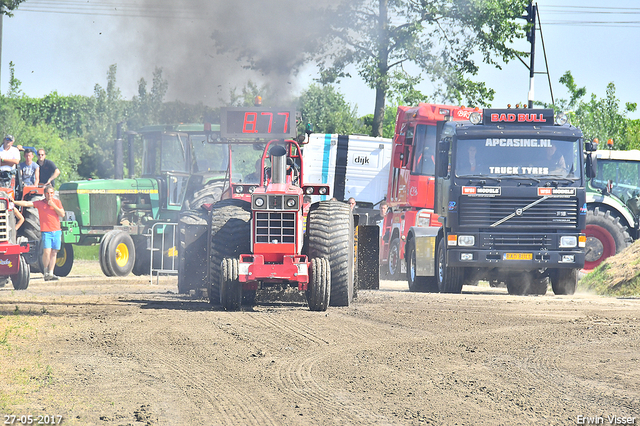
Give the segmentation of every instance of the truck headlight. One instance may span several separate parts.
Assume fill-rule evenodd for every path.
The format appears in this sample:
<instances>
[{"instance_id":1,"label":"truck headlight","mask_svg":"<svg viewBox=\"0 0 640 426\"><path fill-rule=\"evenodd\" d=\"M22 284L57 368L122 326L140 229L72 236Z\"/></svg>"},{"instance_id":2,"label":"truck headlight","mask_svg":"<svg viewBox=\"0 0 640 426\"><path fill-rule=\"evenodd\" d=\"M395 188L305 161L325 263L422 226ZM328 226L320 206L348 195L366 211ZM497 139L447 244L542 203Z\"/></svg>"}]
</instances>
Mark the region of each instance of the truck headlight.
<instances>
[{"instance_id":1,"label":"truck headlight","mask_svg":"<svg viewBox=\"0 0 640 426\"><path fill-rule=\"evenodd\" d=\"M475 244L475 237L471 235L461 235L459 236L458 237L458 246L464 247L468 247L476 245Z\"/></svg>"},{"instance_id":2,"label":"truck headlight","mask_svg":"<svg viewBox=\"0 0 640 426\"><path fill-rule=\"evenodd\" d=\"M577 247L577 237L575 236L561 236L560 238L559 247L562 248L572 248Z\"/></svg>"}]
</instances>

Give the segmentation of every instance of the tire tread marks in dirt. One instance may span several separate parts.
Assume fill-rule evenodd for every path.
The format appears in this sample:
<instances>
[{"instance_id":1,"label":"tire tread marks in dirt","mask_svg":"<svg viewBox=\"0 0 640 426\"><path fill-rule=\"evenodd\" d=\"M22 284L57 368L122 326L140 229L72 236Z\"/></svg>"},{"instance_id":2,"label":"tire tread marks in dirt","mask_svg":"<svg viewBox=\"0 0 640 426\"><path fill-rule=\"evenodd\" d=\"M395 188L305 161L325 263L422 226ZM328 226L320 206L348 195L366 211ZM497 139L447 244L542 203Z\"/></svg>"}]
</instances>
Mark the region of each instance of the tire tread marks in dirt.
<instances>
[{"instance_id":1,"label":"tire tread marks in dirt","mask_svg":"<svg viewBox=\"0 0 640 426\"><path fill-rule=\"evenodd\" d=\"M608 257L618 253L628 246L632 244L632 239L627 229L621 222L619 217L612 215L611 211L602 212L598 206L596 208L587 212L585 232L587 236L585 265L585 269L593 269Z\"/></svg>"},{"instance_id":2,"label":"tire tread marks in dirt","mask_svg":"<svg viewBox=\"0 0 640 426\"><path fill-rule=\"evenodd\" d=\"M348 205L335 201L318 202L309 212L307 222L308 245L309 257L314 258L324 257L328 259L331 276L330 306L349 306L353 298L354 287L354 230L353 217Z\"/></svg>"},{"instance_id":3,"label":"tire tread marks in dirt","mask_svg":"<svg viewBox=\"0 0 640 426\"><path fill-rule=\"evenodd\" d=\"M220 293L221 263L224 258L237 258L241 254L246 254L250 252L251 242L250 222L251 216L250 203L240 200L229 199L221 201L213 206L210 217L209 240L209 295L210 303L216 305L220 304Z\"/></svg>"}]
</instances>

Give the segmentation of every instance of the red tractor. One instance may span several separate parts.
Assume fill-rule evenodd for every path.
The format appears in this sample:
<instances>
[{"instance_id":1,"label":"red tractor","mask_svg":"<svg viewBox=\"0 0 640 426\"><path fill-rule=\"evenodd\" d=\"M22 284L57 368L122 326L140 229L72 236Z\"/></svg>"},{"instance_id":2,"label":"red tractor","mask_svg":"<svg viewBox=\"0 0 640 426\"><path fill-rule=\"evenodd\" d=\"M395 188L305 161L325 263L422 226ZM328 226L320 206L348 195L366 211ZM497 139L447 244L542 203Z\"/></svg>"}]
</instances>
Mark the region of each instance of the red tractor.
<instances>
[{"instance_id":1,"label":"red tractor","mask_svg":"<svg viewBox=\"0 0 640 426\"><path fill-rule=\"evenodd\" d=\"M29 250L29 245L24 237L18 237L15 228L15 222L14 207L7 192L0 190L0 283L4 284L10 277L15 290L23 290L28 287L30 278L30 267L25 257Z\"/></svg>"},{"instance_id":2,"label":"red tractor","mask_svg":"<svg viewBox=\"0 0 640 426\"><path fill-rule=\"evenodd\" d=\"M310 310L325 311L329 305L348 306L353 299L354 287L354 222L349 206L336 200L313 203L309 208L305 233L303 234L304 195L327 195L329 190L328 185L305 185L299 144L292 140L271 140L266 147L259 167L264 171L258 184L249 195L250 202L238 198L224 200L212 206L209 224L209 296L212 304L221 304L226 310L238 310L243 302L252 305L258 288L295 286L299 291L305 291ZM243 194L246 186L231 184L230 193ZM264 169L268 154L272 167Z\"/></svg>"}]
</instances>

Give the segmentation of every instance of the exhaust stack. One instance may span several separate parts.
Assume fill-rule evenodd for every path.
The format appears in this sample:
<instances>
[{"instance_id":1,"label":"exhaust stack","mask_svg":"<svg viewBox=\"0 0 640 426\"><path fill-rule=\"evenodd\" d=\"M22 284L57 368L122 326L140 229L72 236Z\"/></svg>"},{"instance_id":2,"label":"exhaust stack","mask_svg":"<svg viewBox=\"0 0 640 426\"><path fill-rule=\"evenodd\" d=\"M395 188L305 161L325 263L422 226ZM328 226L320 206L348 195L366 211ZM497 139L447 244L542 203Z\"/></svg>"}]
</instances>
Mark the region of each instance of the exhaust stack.
<instances>
[{"instance_id":1,"label":"exhaust stack","mask_svg":"<svg viewBox=\"0 0 640 426\"><path fill-rule=\"evenodd\" d=\"M284 147L277 145L272 147L270 151L271 159L271 183L277 184L286 183L286 151Z\"/></svg>"}]
</instances>

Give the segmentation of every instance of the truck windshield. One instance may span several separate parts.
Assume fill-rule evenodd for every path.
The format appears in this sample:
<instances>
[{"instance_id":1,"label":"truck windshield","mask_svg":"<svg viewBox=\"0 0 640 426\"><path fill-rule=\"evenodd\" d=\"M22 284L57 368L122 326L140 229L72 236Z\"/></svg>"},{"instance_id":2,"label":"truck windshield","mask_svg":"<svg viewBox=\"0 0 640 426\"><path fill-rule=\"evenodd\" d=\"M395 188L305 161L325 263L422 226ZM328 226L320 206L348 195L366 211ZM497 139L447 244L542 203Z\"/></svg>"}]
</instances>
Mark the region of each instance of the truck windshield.
<instances>
[{"instance_id":1,"label":"truck windshield","mask_svg":"<svg viewBox=\"0 0 640 426\"><path fill-rule=\"evenodd\" d=\"M537 177L536 178L554 177L572 179L580 178L581 168L581 153L579 140L536 139L528 137L505 138L458 139L454 155L455 169L456 176L493 176L508 177L508 175Z\"/></svg>"},{"instance_id":2,"label":"truck windshield","mask_svg":"<svg viewBox=\"0 0 640 426\"><path fill-rule=\"evenodd\" d=\"M193 149L194 167L194 172L215 172L224 173L228 166L228 145L219 143L217 144L208 143L206 135L192 134L190 137Z\"/></svg>"}]
</instances>

